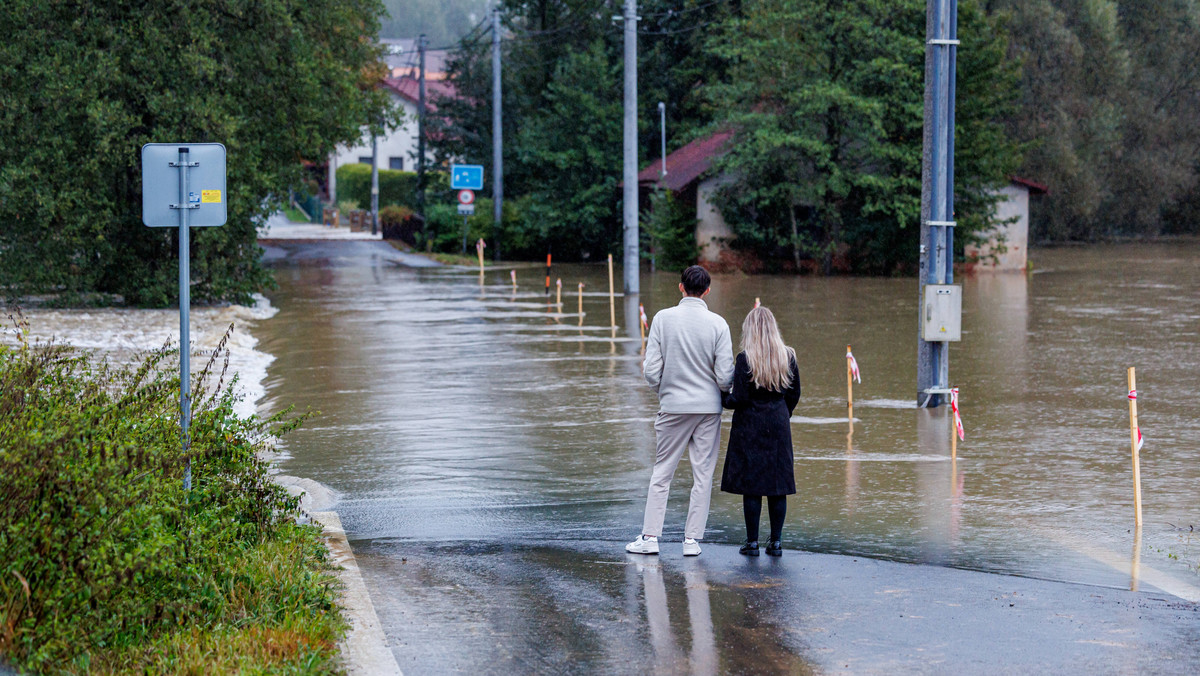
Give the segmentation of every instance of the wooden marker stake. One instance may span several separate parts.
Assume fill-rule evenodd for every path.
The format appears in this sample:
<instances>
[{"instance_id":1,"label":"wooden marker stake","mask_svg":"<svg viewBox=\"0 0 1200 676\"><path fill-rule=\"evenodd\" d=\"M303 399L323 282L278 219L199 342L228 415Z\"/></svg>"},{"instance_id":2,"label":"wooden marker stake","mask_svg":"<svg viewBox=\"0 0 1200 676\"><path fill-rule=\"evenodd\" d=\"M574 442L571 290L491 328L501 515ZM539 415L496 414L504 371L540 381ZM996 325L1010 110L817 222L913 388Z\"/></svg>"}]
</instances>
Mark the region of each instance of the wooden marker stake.
<instances>
[{"instance_id":1,"label":"wooden marker stake","mask_svg":"<svg viewBox=\"0 0 1200 676\"><path fill-rule=\"evenodd\" d=\"M545 295L548 297L550 289L550 285L551 267L552 258L551 253L547 253L546 265L545 288Z\"/></svg>"},{"instance_id":2,"label":"wooden marker stake","mask_svg":"<svg viewBox=\"0 0 1200 676\"><path fill-rule=\"evenodd\" d=\"M1142 525L1141 492L1140 483L1139 450L1139 432L1137 406L1135 367L1129 367L1127 373L1128 378L1131 445L1134 491L1135 527L1140 529Z\"/></svg>"},{"instance_id":3,"label":"wooden marker stake","mask_svg":"<svg viewBox=\"0 0 1200 676\"><path fill-rule=\"evenodd\" d=\"M847 376L848 418L851 429L853 424L853 371L850 360L851 350L851 346L847 344L846 370Z\"/></svg>"},{"instance_id":4,"label":"wooden marker stake","mask_svg":"<svg viewBox=\"0 0 1200 676\"><path fill-rule=\"evenodd\" d=\"M477 242L476 246L479 264L480 280L482 286L484 279L484 248L487 246L481 237Z\"/></svg>"},{"instance_id":5,"label":"wooden marker stake","mask_svg":"<svg viewBox=\"0 0 1200 676\"><path fill-rule=\"evenodd\" d=\"M517 285L516 274L515 270L510 270L510 276L514 294L517 289Z\"/></svg>"},{"instance_id":6,"label":"wooden marker stake","mask_svg":"<svg viewBox=\"0 0 1200 676\"><path fill-rule=\"evenodd\" d=\"M556 305L560 310L562 307L562 302L561 298L562 290L562 282L560 277L556 281Z\"/></svg>"},{"instance_id":7,"label":"wooden marker stake","mask_svg":"<svg viewBox=\"0 0 1200 676\"><path fill-rule=\"evenodd\" d=\"M610 325L614 330L617 326L615 322L615 295L613 271L613 259L612 254L608 254L608 274L610 297Z\"/></svg>"}]
</instances>

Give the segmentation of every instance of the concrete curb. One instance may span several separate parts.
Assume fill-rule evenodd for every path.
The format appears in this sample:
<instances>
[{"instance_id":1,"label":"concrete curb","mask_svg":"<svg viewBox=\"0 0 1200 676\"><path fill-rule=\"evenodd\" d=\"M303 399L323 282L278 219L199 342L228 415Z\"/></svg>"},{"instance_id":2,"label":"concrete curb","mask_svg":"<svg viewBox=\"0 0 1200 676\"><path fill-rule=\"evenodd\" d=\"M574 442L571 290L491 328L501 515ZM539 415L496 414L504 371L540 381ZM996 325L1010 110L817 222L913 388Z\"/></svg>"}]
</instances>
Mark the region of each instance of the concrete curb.
<instances>
[{"instance_id":1,"label":"concrete curb","mask_svg":"<svg viewBox=\"0 0 1200 676\"><path fill-rule=\"evenodd\" d=\"M321 525L334 562L339 568L338 575L344 585L342 600L343 612L350 625L347 635L339 646L346 672L351 675L366 674L386 674L398 676L403 675L393 654L387 645L387 640L361 575L355 558L347 539L338 514L334 511L310 512L312 520Z\"/></svg>"}]
</instances>

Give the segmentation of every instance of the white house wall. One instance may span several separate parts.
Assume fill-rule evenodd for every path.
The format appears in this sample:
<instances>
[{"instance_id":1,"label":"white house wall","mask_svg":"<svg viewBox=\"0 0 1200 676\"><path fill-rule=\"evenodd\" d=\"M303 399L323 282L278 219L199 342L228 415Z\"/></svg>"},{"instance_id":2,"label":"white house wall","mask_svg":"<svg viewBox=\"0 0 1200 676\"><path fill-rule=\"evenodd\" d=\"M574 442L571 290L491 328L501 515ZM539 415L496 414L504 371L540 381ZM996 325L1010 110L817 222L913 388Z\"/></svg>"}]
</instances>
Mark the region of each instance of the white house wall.
<instances>
[{"instance_id":1,"label":"white house wall","mask_svg":"<svg viewBox=\"0 0 1200 676\"><path fill-rule=\"evenodd\" d=\"M998 223L991 238L981 247L966 247L967 257L979 256L980 260L974 269L982 271L1025 271L1028 260L1029 201L1029 189L1024 186L1016 184L1009 184L997 192L1000 198L996 205L995 217Z\"/></svg>"},{"instance_id":2,"label":"white house wall","mask_svg":"<svg viewBox=\"0 0 1200 676\"><path fill-rule=\"evenodd\" d=\"M415 159L417 151L417 105L407 99L392 93L392 98L403 111L404 117L401 125L378 138L378 156L377 161L379 169L390 169L390 158L402 158L404 171L414 171L416 167ZM339 147L332 158L330 169L331 175L337 166L359 163L360 158L369 158L372 154L371 136L365 130L360 144L352 147ZM427 144L426 153L427 168L433 156ZM331 189L336 192L336 188L331 182ZM330 197L336 201L336 193ZM369 159L365 162L369 167Z\"/></svg>"},{"instance_id":3,"label":"white house wall","mask_svg":"<svg viewBox=\"0 0 1200 676\"><path fill-rule=\"evenodd\" d=\"M697 245L700 249L700 260L711 262L717 261L727 242L733 238L734 234L716 206L711 200L714 192L730 180L725 177L714 177L702 181L697 185L696 207L697 223L695 232Z\"/></svg>"}]
</instances>

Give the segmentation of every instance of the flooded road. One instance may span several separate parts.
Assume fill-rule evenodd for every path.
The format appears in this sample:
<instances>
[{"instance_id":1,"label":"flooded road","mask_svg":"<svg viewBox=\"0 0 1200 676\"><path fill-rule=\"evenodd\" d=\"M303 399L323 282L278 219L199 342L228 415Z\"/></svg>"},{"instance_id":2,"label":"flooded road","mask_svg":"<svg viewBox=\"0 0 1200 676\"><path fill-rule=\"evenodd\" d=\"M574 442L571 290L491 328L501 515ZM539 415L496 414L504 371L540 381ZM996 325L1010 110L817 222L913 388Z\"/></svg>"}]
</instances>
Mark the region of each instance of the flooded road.
<instances>
[{"instance_id":1,"label":"flooded road","mask_svg":"<svg viewBox=\"0 0 1200 676\"><path fill-rule=\"evenodd\" d=\"M1129 589L1134 557L1164 585L1195 590L1200 549L1186 530L1200 521L1200 339L1200 243L1036 250L1034 274L975 277L964 280L964 338L950 349L951 384L960 387L966 438L952 463L946 410L916 410L916 280L716 276L708 306L729 320L736 346L742 319L758 297L778 316L785 340L796 347L804 393L793 419L798 495L791 498L783 545L790 550L849 554ZM380 259L340 259L330 265L310 255L301 264L278 263L279 290L268 294L280 313L256 329L260 349L275 356L266 383L268 411L291 403L322 414L284 441L283 472L320 481L339 493L339 511L374 596L410 595L395 606L450 610L470 597L468 569L506 589L545 587L550 599L567 585L601 606L615 598L571 561L600 541L604 561L628 567L621 545L637 534L653 455L655 398L641 379L636 307L616 298L617 332L610 331L606 268L598 265L555 266L564 288L561 311L543 294L543 267L518 267L515 292L506 266L486 271L458 268L408 269ZM1135 549L1125 367L1137 366L1140 422L1146 441L1141 463L1145 525L1140 548ZM740 497L715 493L706 542L737 543L744 537ZM690 470L679 468L666 520L666 554L681 539ZM647 314L678 302L677 274L642 274ZM807 669L786 629L763 631L782 673ZM855 394L853 435L847 435L845 345L852 345L863 374ZM446 593L436 599L412 597L417 569ZM397 627L402 613L377 600L385 626ZM678 573L681 594L690 593L686 567ZM578 313L577 283L585 282L582 318ZM436 576L439 559L460 572ZM529 603L530 594L515 594L506 602ZM540 562L513 569L515 560ZM601 670L625 670L600 661Z\"/></svg>"}]
</instances>

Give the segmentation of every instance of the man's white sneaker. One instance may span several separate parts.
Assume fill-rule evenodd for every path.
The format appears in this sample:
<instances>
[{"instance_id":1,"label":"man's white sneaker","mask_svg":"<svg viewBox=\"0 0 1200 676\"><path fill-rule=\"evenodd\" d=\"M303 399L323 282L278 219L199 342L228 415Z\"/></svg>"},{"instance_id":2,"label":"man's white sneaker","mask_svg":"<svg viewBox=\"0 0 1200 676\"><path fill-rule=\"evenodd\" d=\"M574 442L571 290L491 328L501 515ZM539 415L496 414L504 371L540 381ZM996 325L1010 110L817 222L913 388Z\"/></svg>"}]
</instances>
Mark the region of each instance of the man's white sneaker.
<instances>
[{"instance_id":1,"label":"man's white sneaker","mask_svg":"<svg viewBox=\"0 0 1200 676\"><path fill-rule=\"evenodd\" d=\"M659 549L658 538L653 536L640 535L639 537L625 547L627 552L638 554L659 554Z\"/></svg>"},{"instance_id":2,"label":"man's white sneaker","mask_svg":"<svg viewBox=\"0 0 1200 676\"><path fill-rule=\"evenodd\" d=\"M683 542L683 556L698 556L701 552L700 546L696 540L691 538L686 538Z\"/></svg>"}]
</instances>

